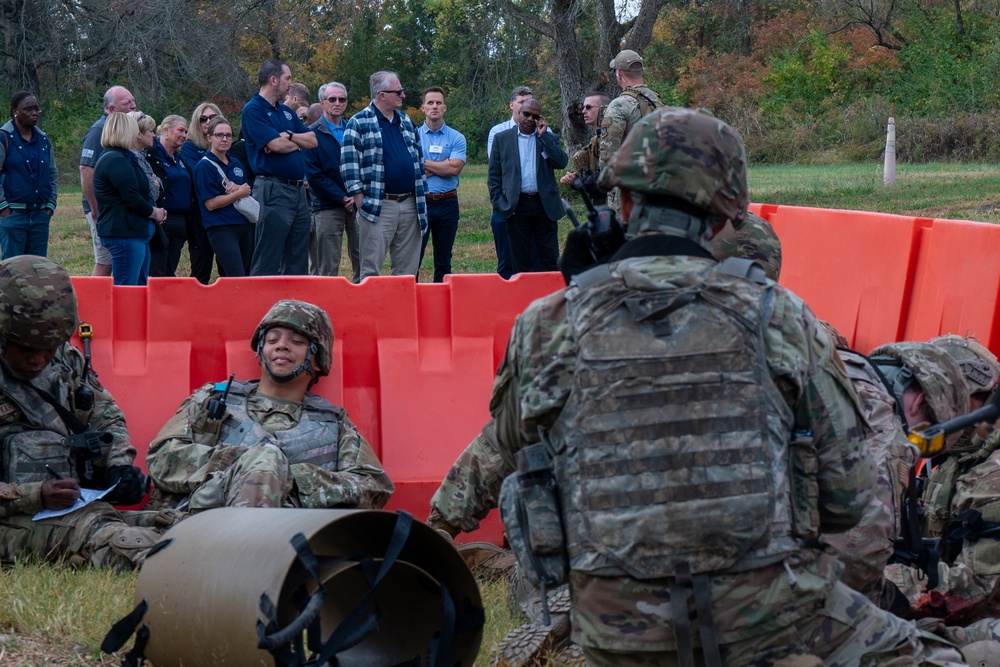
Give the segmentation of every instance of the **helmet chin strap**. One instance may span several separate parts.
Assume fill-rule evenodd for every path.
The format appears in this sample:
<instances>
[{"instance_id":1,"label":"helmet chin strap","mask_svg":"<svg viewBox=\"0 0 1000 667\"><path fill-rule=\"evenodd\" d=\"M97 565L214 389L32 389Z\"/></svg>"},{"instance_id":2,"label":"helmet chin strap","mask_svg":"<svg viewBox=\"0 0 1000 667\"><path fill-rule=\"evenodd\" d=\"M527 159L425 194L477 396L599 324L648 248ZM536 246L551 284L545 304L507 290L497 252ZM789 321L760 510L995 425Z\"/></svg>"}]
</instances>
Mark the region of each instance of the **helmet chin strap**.
<instances>
[{"instance_id":1,"label":"helmet chin strap","mask_svg":"<svg viewBox=\"0 0 1000 667\"><path fill-rule=\"evenodd\" d=\"M286 375L279 375L273 372L268 362L263 356L264 336L261 336L258 343L257 350L257 359L262 362L265 370L270 378L275 382L279 384L284 384L293 380L305 372L309 373L313 379L313 383L317 379L313 371L311 362L313 357L317 352L318 348L314 342L310 342L305 358L302 363Z\"/></svg>"}]
</instances>

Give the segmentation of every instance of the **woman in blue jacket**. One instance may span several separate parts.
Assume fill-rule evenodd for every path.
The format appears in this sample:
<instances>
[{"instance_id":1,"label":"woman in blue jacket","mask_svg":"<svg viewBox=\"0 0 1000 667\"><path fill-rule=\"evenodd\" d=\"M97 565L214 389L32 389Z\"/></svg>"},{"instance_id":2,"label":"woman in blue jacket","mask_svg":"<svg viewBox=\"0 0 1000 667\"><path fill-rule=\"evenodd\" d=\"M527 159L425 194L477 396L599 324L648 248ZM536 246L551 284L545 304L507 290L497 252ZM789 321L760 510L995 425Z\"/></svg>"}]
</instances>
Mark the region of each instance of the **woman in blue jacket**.
<instances>
[{"instance_id":1,"label":"woman in blue jacket","mask_svg":"<svg viewBox=\"0 0 1000 667\"><path fill-rule=\"evenodd\" d=\"M154 224L166 221L167 210L154 206L148 177L139 163L140 156L134 150L139 133L137 120L125 113L115 112L108 115L101 138L101 144L105 149L95 167L94 188L99 210L97 226L100 237L111 254L114 285L146 285L150 260L149 241L155 229Z\"/></svg>"},{"instance_id":2,"label":"woman in blue jacket","mask_svg":"<svg viewBox=\"0 0 1000 667\"><path fill-rule=\"evenodd\" d=\"M58 174L50 141L37 125L41 111L37 96L23 91L13 95L10 107L11 119L0 128L0 256L5 259L22 254L46 256L48 243L50 219L56 207Z\"/></svg>"},{"instance_id":3,"label":"woman in blue jacket","mask_svg":"<svg viewBox=\"0 0 1000 667\"><path fill-rule=\"evenodd\" d=\"M194 175L195 194L201 211L201 219L221 270L228 277L248 276L254 238L252 226L233 204L238 200L252 195L243 165L236 159L227 155L233 140L233 128L224 117L220 116L209 122L207 133L210 149L196 165Z\"/></svg>"}]
</instances>

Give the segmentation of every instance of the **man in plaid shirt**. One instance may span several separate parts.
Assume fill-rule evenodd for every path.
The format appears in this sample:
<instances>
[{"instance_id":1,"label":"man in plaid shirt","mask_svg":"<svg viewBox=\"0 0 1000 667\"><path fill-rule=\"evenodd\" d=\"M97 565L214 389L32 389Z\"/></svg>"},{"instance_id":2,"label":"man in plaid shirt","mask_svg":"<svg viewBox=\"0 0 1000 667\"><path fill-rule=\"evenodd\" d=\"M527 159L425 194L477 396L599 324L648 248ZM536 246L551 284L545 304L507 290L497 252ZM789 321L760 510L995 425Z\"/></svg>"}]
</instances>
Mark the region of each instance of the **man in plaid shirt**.
<instances>
[{"instance_id":1,"label":"man in plaid shirt","mask_svg":"<svg viewBox=\"0 0 1000 667\"><path fill-rule=\"evenodd\" d=\"M353 197L358 215L361 261L361 279L380 275L387 253L391 261L391 275L418 275L421 237L427 231L426 194L426 179L418 134L413 122L401 109L406 96L396 73L380 70L370 77L371 104L348 120L341 149L341 171L348 195Z\"/></svg>"}]
</instances>

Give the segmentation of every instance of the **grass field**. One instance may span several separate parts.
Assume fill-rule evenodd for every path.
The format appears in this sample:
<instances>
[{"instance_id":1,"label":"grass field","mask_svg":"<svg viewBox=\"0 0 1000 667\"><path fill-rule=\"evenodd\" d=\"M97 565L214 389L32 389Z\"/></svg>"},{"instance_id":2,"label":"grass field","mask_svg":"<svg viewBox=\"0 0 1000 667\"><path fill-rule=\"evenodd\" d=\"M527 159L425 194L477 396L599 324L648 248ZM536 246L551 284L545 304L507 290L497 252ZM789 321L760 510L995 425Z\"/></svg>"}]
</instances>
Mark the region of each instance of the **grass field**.
<instances>
[{"instance_id":1,"label":"grass field","mask_svg":"<svg viewBox=\"0 0 1000 667\"><path fill-rule=\"evenodd\" d=\"M98 645L112 622L131 609L135 576L28 563L20 563L0 570L0 665L111 666L121 661L100 655ZM881 167L868 165L753 168L750 173L751 197L754 202L876 211L923 216L997 222L1000 203L1000 167L989 165L899 165L897 184L891 188L882 185ZM460 195L462 219L456 244L454 267L457 272L489 273L495 269L495 256L489 223L490 211L483 166L469 166L463 174ZM93 264L89 235L83 217L78 189L62 191L50 235L50 256L64 264L73 275L90 275ZM487 665L497 643L515 623L506 610L504 582L483 579L481 588L487 604L487 627L478 665ZM431 279L430 248L421 269L421 281ZM185 252L180 273L185 276L189 269ZM563 236L571 227L565 219L560 225ZM582 216L582 206L577 206L578 216Z\"/></svg>"}]
</instances>

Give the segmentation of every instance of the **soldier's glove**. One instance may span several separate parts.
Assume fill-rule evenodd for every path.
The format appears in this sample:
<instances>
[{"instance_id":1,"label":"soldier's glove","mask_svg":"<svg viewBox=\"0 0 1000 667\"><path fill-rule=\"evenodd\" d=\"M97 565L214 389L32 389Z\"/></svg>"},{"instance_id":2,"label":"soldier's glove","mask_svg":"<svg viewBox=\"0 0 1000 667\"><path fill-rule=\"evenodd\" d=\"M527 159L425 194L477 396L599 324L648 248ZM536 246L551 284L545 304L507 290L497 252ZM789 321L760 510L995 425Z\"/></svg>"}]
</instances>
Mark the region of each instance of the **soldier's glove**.
<instances>
[{"instance_id":1,"label":"soldier's glove","mask_svg":"<svg viewBox=\"0 0 1000 667\"><path fill-rule=\"evenodd\" d=\"M562 255L559 261L559 267L564 277L565 283L569 285L573 276L583 272L599 263L595 256L591 237L587 227L581 226L570 231L567 237Z\"/></svg>"},{"instance_id":2,"label":"soldier's glove","mask_svg":"<svg viewBox=\"0 0 1000 667\"><path fill-rule=\"evenodd\" d=\"M109 487L117 482L117 486L102 499L113 505L133 505L141 502L150 487L150 480L137 466L111 466L106 469L105 478Z\"/></svg>"}]
</instances>

